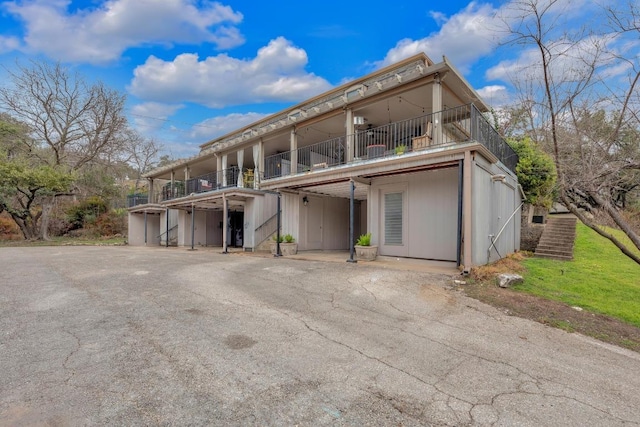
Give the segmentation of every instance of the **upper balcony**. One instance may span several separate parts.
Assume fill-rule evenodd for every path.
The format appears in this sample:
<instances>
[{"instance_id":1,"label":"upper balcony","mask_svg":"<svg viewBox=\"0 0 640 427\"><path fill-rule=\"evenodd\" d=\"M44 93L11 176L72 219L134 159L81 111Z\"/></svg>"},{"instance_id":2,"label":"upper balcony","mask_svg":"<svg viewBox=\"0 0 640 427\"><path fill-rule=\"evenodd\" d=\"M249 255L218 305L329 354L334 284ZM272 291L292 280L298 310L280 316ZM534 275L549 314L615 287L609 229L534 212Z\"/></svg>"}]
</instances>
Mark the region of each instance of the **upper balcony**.
<instances>
[{"instance_id":1,"label":"upper balcony","mask_svg":"<svg viewBox=\"0 0 640 427\"><path fill-rule=\"evenodd\" d=\"M437 148L453 147L459 143L476 142L482 144L513 172L519 159L517 155L473 104L469 104L376 127L364 126L351 135L340 136L298 148L292 151L283 152L266 157L262 175L265 180L301 173L398 155L407 152Z\"/></svg>"},{"instance_id":2,"label":"upper balcony","mask_svg":"<svg viewBox=\"0 0 640 427\"><path fill-rule=\"evenodd\" d=\"M183 197L190 195L231 188L244 188L253 189L257 187L257 183L254 178L254 173L253 169L244 168L241 170L238 166L233 166L226 169L201 175L185 180L179 180L167 181L157 190L155 199L159 202L171 200Z\"/></svg>"}]
</instances>

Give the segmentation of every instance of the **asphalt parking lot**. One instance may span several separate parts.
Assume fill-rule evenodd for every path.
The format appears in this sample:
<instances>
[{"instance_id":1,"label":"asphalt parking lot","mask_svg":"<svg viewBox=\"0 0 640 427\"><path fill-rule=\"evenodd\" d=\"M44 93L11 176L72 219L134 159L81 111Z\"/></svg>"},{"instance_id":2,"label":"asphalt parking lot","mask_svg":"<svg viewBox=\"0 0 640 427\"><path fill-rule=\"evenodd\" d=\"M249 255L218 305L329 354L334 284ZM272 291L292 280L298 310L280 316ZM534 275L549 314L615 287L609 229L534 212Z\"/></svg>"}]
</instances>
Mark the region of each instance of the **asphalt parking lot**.
<instances>
[{"instance_id":1,"label":"asphalt parking lot","mask_svg":"<svg viewBox=\"0 0 640 427\"><path fill-rule=\"evenodd\" d=\"M372 266L219 254L212 250L118 247L35 247L0 249L0 425L357 425L627 426L640 425L640 354L510 316L447 288L452 278L443 274L382 269Z\"/></svg>"}]
</instances>

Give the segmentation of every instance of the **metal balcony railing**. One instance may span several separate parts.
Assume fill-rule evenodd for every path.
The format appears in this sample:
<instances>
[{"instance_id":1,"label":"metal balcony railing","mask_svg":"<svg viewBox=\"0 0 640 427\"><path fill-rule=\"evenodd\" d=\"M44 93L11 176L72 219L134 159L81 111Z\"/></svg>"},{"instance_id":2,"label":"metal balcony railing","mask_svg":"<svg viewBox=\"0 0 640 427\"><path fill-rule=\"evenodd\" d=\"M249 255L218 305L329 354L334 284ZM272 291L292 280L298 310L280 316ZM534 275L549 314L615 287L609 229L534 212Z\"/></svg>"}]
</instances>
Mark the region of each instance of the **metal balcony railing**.
<instances>
[{"instance_id":1,"label":"metal balcony railing","mask_svg":"<svg viewBox=\"0 0 640 427\"><path fill-rule=\"evenodd\" d=\"M264 179L268 179L356 162L399 155L408 152L473 141L479 142L488 148L505 166L514 172L518 161L517 155L473 104L469 104L381 126L361 129L350 135L334 138L287 152L279 153L265 158L265 170ZM353 147L353 157L349 158L349 147Z\"/></svg>"},{"instance_id":2,"label":"metal balcony railing","mask_svg":"<svg viewBox=\"0 0 640 427\"><path fill-rule=\"evenodd\" d=\"M250 188L255 188L256 182L253 169L244 168L241 170L237 166L233 166L224 170L213 172L195 177L184 181L175 181L166 183L162 188L161 195L162 200L164 201L186 196L191 194L195 194L235 187Z\"/></svg>"},{"instance_id":3,"label":"metal balcony railing","mask_svg":"<svg viewBox=\"0 0 640 427\"><path fill-rule=\"evenodd\" d=\"M147 204L148 202L148 195L144 194L134 194L132 195L127 195L126 207L129 208L140 205Z\"/></svg>"}]
</instances>

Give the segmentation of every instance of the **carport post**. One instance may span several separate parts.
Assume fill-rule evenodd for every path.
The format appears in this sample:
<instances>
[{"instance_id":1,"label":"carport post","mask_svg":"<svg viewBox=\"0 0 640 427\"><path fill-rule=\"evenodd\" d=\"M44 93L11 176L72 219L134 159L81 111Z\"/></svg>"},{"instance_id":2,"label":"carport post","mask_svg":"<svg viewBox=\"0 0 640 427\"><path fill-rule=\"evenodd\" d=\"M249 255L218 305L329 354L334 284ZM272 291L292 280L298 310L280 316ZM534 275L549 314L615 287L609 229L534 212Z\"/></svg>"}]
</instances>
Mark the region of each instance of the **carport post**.
<instances>
[{"instance_id":1,"label":"carport post","mask_svg":"<svg viewBox=\"0 0 640 427\"><path fill-rule=\"evenodd\" d=\"M281 217L281 194L277 192L277 219L276 242L276 254L274 254L274 257L278 257L282 256L281 252L280 243L280 239Z\"/></svg>"},{"instance_id":2,"label":"carport post","mask_svg":"<svg viewBox=\"0 0 640 427\"><path fill-rule=\"evenodd\" d=\"M165 247L168 247L169 245L169 208L167 208L166 211L166 228L165 243Z\"/></svg>"},{"instance_id":3,"label":"carport post","mask_svg":"<svg viewBox=\"0 0 640 427\"><path fill-rule=\"evenodd\" d=\"M145 246L147 243L147 212L145 209L144 216L144 240Z\"/></svg>"},{"instance_id":4,"label":"carport post","mask_svg":"<svg viewBox=\"0 0 640 427\"><path fill-rule=\"evenodd\" d=\"M227 248L227 239L228 217L228 202L226 198L226 194L224 192L223 195L223 228L222 232L223 244L223 249L222 254L227 254L228 253Z\"/></svg>"},{"instance_id":5,"label":"carport post","mask_svg":"<svg viewBox=\"0 0 640 427\"><path fill-rule=\"evenodd\" d=\"M462 243L463 211L462 213L463 205L463 170L464 160L459 160L458 173L458 216L457 221L456 258L457 267L461 267L460 266L462 262L461 257Z\"/></svg>"},{"instance_id":6,"label":"carport post","mask_svg":"<svg viewBox=\"0 0 640 427\"><path fill-rule=\"evenodd\" d=\"M193 252L194 248L194 218L195 214L194 205L192 202L191 211L191 249Z\"/></svg>"},{"instance_id":7,"label":"carport post","mask_svg":"<svg viewBox=\"0 0 640 427\"><path fill-rule=\"evenodd\" d=\"M354 201L355 195L355 182L352 178L350 181L350 213L349 236L350 258L346 261L350 263L355 263L358 261L354 259L354 213L355 205Z\"/></svg>"}]
</instances>

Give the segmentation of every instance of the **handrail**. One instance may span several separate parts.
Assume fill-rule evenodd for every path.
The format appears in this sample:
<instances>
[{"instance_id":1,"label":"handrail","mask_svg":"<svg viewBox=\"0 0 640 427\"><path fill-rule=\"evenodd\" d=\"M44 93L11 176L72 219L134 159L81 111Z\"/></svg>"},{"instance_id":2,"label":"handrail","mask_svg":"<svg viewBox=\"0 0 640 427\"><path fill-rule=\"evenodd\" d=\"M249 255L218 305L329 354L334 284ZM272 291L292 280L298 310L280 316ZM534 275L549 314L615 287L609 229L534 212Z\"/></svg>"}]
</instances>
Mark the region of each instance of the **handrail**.
<instances>
[{"instance_id":1,"label":"handrail","mask_svg":"<svg viewBox=\"0 0 640 427\"><path fill-rule=\"evenodd\" d=\"M254 248L256 248L261 244L267 240L273 233L277 231L277 220L274 228L272 223L277 219L278 213L277 212L269 218L254 230L254 237L255 241ZM259 233L258 232L265 229L268 225L272 227L266 230L268 231L263 231Z\"/></svg>"},{"instance_id":2,"label":"handrail","mask_svg":"<svg viewBox=\"0 0 640 427\"><path fill-rule=\"evenodd\" d=\"M164 232L157 236L157 238L161 238L164 235L169 233L175 229L178 228L178 225L176 224L168 230Z\"/></svg>"},{"instance_id":3,"label":"handrail","mask_svg":"<svg viewBox=\"0 0 640 427\"><path fill-rule=\"evenodd\" d=\"M522 202L515 210L507 220L499 232L495 237L495 239L490 235L491 244L488 249L488 256L487 263L491 262L490 261L491 248L493 247L501 258L502 258L501 254L500 254L495 246L495 244L506 227L507 225L524 204L526 202Z\"/></svg>"}]
</instances>

